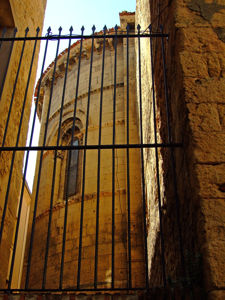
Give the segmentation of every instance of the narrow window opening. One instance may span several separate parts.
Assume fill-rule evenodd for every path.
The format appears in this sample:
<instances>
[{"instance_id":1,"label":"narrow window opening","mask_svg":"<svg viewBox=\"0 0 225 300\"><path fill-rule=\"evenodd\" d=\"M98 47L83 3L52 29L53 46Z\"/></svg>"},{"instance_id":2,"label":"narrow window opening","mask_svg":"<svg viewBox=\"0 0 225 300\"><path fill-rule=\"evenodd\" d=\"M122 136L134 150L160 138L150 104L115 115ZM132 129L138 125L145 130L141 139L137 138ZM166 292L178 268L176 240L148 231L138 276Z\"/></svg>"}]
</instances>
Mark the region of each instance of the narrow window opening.
<instances>
[{"instance_id":1,"label":"narrow window opening","mask_svg":"<svg viewBox=\"0 0 225 300\"><path fill-rule=\"evenodd\" d=\"M69 160L69 154L68 152L67 165L67 174L66 174L68 182L68 196L72 196L72 195L76 194L77 190L78 165L78 161L79 151L78 149L73 149L75 150L71 150L70 159L70 163ZM73 146L78 146L79 144L79 140L76 138L73 142Z\"/></svg>"},{"instance_id":2,"label":"narrow window opening","mask_svg":"<svg viewBox=\"0 0 225 300\"><path fill-rule=\"evenodd\" d=\"M135 24L133 23L128 23L129 28L129 32L130 31L134 32L135 30Z\"/></svg>"}]
</instances>

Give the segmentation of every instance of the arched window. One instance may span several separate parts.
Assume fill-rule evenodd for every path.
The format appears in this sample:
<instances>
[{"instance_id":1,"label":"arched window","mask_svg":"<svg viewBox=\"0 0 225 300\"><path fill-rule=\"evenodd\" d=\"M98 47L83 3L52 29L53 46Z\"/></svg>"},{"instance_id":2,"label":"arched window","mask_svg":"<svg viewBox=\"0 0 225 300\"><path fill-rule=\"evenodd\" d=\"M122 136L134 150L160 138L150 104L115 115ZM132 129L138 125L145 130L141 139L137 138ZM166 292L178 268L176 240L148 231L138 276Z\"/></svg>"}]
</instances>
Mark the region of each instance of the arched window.
<instances>
[{"instance_id":1,"label":"arched window","mask_svg":"<svg viewBox=\"0 0 225 300\"><path fill-rule=\"evenodd\" d=\"M75 149L71 150L62 150L61 155L61 161L59 186L59 190L58 195L59 199L67 199L65 198L80 194L81 183L82 169L82 151ZM69 146L71 145L72 133L73 137L72 145L77 146L82 145L83 137L81 130L83 128L82 123L80 119L76 118L76 124L73 131L72 129L73 125L73 119L68 117L63 123L61 128L62 132L62 145Z\"/></svg>"},{"instance_id":2,"label":"arched window","mask_svg":"<svg viewBox=\"0 0 225 300\"><path fill-rule=\"evenodd\" d=\"M66 185L68 196L72 196L72 195L76 194L77 190L77 186L78 168L79 151L78 149L74 149L68 152L67 161L67 171L66 173L67 181ZM73 142L73 146L78 146L79 144L79 142L78 138L74 138L76 139Z\"/></svg>"}]
</instances>

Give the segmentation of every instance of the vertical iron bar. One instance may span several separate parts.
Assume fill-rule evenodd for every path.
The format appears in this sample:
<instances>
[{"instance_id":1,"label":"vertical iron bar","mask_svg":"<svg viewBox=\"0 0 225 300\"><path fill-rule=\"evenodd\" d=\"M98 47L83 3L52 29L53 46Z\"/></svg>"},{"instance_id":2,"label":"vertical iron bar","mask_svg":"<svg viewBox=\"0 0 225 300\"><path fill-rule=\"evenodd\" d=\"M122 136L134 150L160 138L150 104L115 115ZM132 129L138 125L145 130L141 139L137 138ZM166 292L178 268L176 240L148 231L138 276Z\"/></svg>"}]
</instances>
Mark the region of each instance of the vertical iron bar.
<instances>
[{"instance_id":1,"label":"vertical iron bar","mask_svg":"<svg viewBox=\"0 0 225 300\"><path fill-rule=\"evenodd\" d=\"M18 147L23 118L25 108L26 104L28 91L29 87L30 81L33 65L36 49L37 44L37 40L36 38L34 45L32 57L30 65L30 67L27 82L24 98L21 114L18 132L17 135L16 146L14 147ZM11 288L11 284L14 266L15 257L17 244L18 234L19 230L19 226L21 214L23 199L24 198L20 198L18 212L16 228L13 246L13 253L11 263L9 279L8 283L8 287L9 289ZM14 151L13 154L11 165L11 170L12 170L14 162L16 151ZM40 31L39 26L36 31L36 36L37 38ZM9 179L8 184L7 191L9 190L9 186L11 182Z\"/></svg>"},{"instance_id":2,"label":"vertical iron bar","mask_svg":"<svg viewBox=\"0 0 225 300\"><path fill-rule=\"evenodd\" d=\"M56 170L57 158L57 147L54 152L54 161L53 172L51 190L50 206L49 213L48 227L46 243L45 259L44 264L44 268L42 282L42 289L45 289L46 279L46 274L48 262L49 245L50 241L51 230L52 212L54 195L55 183ZM67 77L69 62L70 55L71 39L73 29L71 25L69 32L70 30L68 49L66 66L65 73L63 89L61 104L60 114L59 119L59 125L58 130L56 147L60 146L59 145L61 129L62 118L64 105L65 93L66 89Z\"/></svg>"},{"instance_id":3,"label":"vertical iron bar","mask_svg":"<svg viewBox=\"0 0 225 300\"><path fill-rule=\"evenodd\" d=\"M145 178L144 173L145 175L144 164L144 151L142 147L141 149L141 156L142 176L142 187L143 207L143 218L144 236L144 240L145 260L145 273L146 287L148 290L148 262L147 243L147 235L146 214L146 205L145 184ZM141 145L143 145L143 129L142 108L142 84L141 75L142 77L141 70L141 55L140 34L140 29L141 29L140 25L137 26L138 34L138 57L139 77L139 90L140 106L139 104L140 113L139 111L140 117L140 135Z\"/></svg>"},{"instance_id":4,"label":"vertical iron bar","mask_svg":"<svg viewBox=\"0 0 225 300\"><path fill-rule=\"evenodd\" d=\"M37 209L39 190L40 180L41 178L42 162L44 150L42 149L40 154L40 158L38 174L36 191L34 208L32 224L31 235L30 243L29 247L28 264L26 278L26 290L28 287L29 281L30 265L32 254L33 243L35 226L35 222ZM58 38L57 47L54 65L52 81L51 86L50 95L46 120L45 129L44 133L43 146L45 146L47 137L48 124L50 112L52 98L54 81L55 79L55 74L57 61L59 48L60 40L60 38ZM61 34L62 28L60 26L59 31L59 37Z\"/></svg>"},{"instance_id":5,"label":"vertical iron bar","mask_svg":"<svg viewBox=\"0 0 225 300\"><path fill-rule=\"evenodd\" d=\"M80 289L80 277L82 253L82 243L83 223L84 203L85 182L85 178L86 158L86 148L84 149L83 168L82 195L81 206L80 225L79 247L78 264L77 283L77 288ZM89 111L90 107L90 96L91 86L92 72L93 58L94 42L94 38L95 26L93 26L92 29L92 42L91 55L90 66L89 83L88 92L87 111L86 121L85 138L85 146L87 146L88 130Z\"/></svg>"},{"instance_id":6,"label":"vertical iron bar","mask_svg":"<svg viewBox=\"0 0 225 300\"><path fill-rule=\"evenodd\" d=\"M17 83L20 71L22 60L24 52L25 45L26 41L26 39L29 29L27 28L25 32L25 36L22 47L20 58L17 71L15 80L13 88L13 90L10 103L9 110L7 117L5 128L2 144L2 147L4 147L6 137L8 128L9 121L11 114L12 107L14 100L15 93L17 85Z\"/></svg>"},{"instance_id":7,"label":"vertical iron bar","mask_svg":"<svg viewBox=\"0 0 225 300\"><path fill-rule=\"evenodd\" d=\"M7 30L5 26L2 31L1 39L2 38L4 38L6 31ZM3 41L0 41L0 50L3 42Z\"/></svg>"},{"instance_id":8,"label":"vertical iron bar","mask_svg":"<svg viewBox=\"0 0 225 300\"><path fill-rule=\"evenodd\" d=\"M25 38L22 47L19 63L15 80L14 84L13 91L10 103L9 110L7 117L7 119L4 134L2 143L2 147L4 147L9 122L11 114L12 106L14 101L14 97L17 84L18 78L20 71L21 65L25 47L26 39L29 29L27 28L26 27L25 34ZM6 193L4 206L2 216L0 232L0 244L1 242L4 224L8 202L8 198L10 185L13 169L13 163L11 163L11 165L8 182L7 189ZM14 162L14 158L15 154L13 154L13 160ZM1 150L0 152L1 154Z\"/></svg>"},{"instance_id":9,"label":"vertical iron bar","mask_svg":"<svg viewBox=\"0 0 225 300\"><path fill-rule=\"evenodd\" d=\"M68 210L68 186L70 178L70 174L69 172L66 184L65 203L65 208L64 223L63 234L62 251L61 264L60 273L60 277L59 288L62 289L63 280L64 264L65 251L66 235L67 222ZM72 130L71 143L71 147L73 144L73 142L75 130L76 114L77 108L78 92L79 90L80 70L82 52L83 40L84 27L82 26L81 30L81 34L82 36L80 42L80 48L78 64L77 75L77 79L74 104L73 119ZM70 168L71 162L71 150L69 150L68 165L68 169Z\"/></svg>"},{"instance_id":10,"label":"vertical iron bar","mask_svg":"<svg viewBox=\"0 0 225 300\"><path fill-rule=\"evenodd\" d=\"M112 152L112 255L112 259L111 284L111 288L114 289L114 282L115 264L114 260L115 256L115 148L113 147ZM114 49L115 53L114 62L114 86L113 107L113 130L112 145L114 146L115 145L116 133L116 96L117 76L117 41L118 27L116 24L115 28Z\"/></svg>"},{"instance_id":11,"label":"vertical iron bar","mask_svg":"<svg viewBox=\"0 0 225 300\"><path fill-rule=\"evenodd\" d=\"M29 143L29 147L31 147L33 141L33 137L34 133L37 111L39 100L41 85L44 69L47 51L48 45L48 40L47 38L44 53L44 55L42 65L40 79L38 87L37 95L37 99L35 103L35 107L33 119L32 124L30 139ZM27 151L26 159L25 161L24 168L24 172L22 186L20 194L20 202L22 201L23 197L24 190L26 179L27 170L29 158L29 155L30 151ZM27 278L25 283L26 288L26 290L28 286ZM51 30L49 27L48 31L48 35L49 35ZM26 276L26 278L30 277L28 276Z\"/></svg>"},{"instance_id":12,"label":"vertical iron bar","mask_svg":"<svg viewBox=\"0 0 225 300\"><path fill-rule=\"evenodd\" d=\"M82 56L83 38L84 30L85 30L84 26L82 26L81 31L81 37L82 35L80 42L80 50L78 64L77 77L77 81L75 95L74 111L73 118L72 132L71 141L71 146L73 145L75 129L76 115L77 109L78 93L79 89L80 73L81 60Z\"/></svg>"},{"instance_id":13,"label":"vertical iron bar","mask_svg":"<svg viewBox=\"0 0 225 300\"><path fill-rule=\"evenodd\" d=\"M83 164L82 193L81 207L80 224L79 246L78 263L77 282L77 288L80 289L80 277L81 265L82 247L82 243L83 223L84 203L85 182L85 178L86 158L86 147L84 150ZM93 26L92 29L92 34L93 34L92 38L92 42L91 55L90 64L89 83L88 92L87 111L86 119L85 138L85 146L87 146L88 128L89 113L90 105L90 94L91 88L92 70L93 58L94 42L94 38L95 26Z\"/></svg>"},{"instance_id":14,"label":"vertical iron bar","mask_svg":"<svg viewBox=\"0 0 225 300\"><path fill-rule=\"evenodd\" d=\"M126 152L127 160L127 192L128 216L128 258L129 262L128 281L128 285L129 289L132 288L132 283L131 264L131 242L130 217L130 168L129 153L129 149L128 147ZM126 69L127 75L127 104L126 108L127 122L127 147L129 144L129 25L127 25L127 36L126 40L127 44L126 54L127 62L127 71Z\"/></svg>"},{"instance_id":15,"label":"vertical iron bar","mask_svg":"<svg viewBox=\"0 0 225 300\"><path fill-rule=\"evenodd\" d=\"M159 165L158 150L156 146L155 148L156 168L158 196L159 214L160 226L160 230L161 250L162 269L163 281L164 287L166 287L166 279L165 260L165 253L164 242L163 225L162 221L161 200L160 182L159 173ZM157 144L157 134L156 115L155 90L154 71L153 56L153 52L152 37L150 37L150 56L151 60L152 78L152 83L153 103L153 110L154 130L154 134L155 144ZM149 28L150 30L150 35L152 32L152 27L150 24Z\"/></svg>"},{"instance_id":16,"label":"vertical iron bar","mask_svg":"<svg viewBox=\"0 0 225 300\"><path fill-rule=\"evenodd\" d=\"M94 287L96 290L97 286L98 276L97 270L98 272L98 246L99 226L99 211L100 183L100 173L101 155L101 151L102 150L98 149L98 161L97 180L97 194L96 213L96 232L95 251L95 262L94 281ZM100 102L100 107L99 126L99 139L98 144L100 147L101 143L101 139L102 121L102 111L103 93L104 75L105 57L105 53L106 33L107 28L105 25L103 29L104 31L103 49L102 64L102 72L101 83Z\"/></svg>"},{"instance_id":17,"label":"vertical iron bar","mask_svg":"<svg viewBox=\"0 0 225 300\"><path fill-rule=\"evenodd\" d=\"M173 183L175 196L176 206L176 216L178 228L179 242L180 251L181 259L181 265L183 273L183 277L187 276L186 275L186 272L184 254L183 246L182 231L181 227L180 208L180 202L177 189L176 165L174 154L174 150L171 146L170 150L172 169ZM167 78L167 74L165 56L164 38L162 36L161 38L162 54L163 66L164 86L165 97L166 113L167 119L168 139L168 144L172 143L171 126L170 113L169 98L168 93ZM160 26L161 30L162 35L163 33L163 26Z\"/></svg>"},{"instance_id":18,"label":"vertical iron bar","mask_svg":"<svg viewBox=\"0 0 225 300\"><path fill-rule=\"evenodd\" d=\"M0 99L1 101L2 94L4 87L6 77L8 70L9 65L11 56L14 43L14 39L16 35L17 31L17 27L16 29L15 27L12 39L12 41L9 54L7 62L7 64L3 79L0 92Z\"/></svg>"}]
</instances>

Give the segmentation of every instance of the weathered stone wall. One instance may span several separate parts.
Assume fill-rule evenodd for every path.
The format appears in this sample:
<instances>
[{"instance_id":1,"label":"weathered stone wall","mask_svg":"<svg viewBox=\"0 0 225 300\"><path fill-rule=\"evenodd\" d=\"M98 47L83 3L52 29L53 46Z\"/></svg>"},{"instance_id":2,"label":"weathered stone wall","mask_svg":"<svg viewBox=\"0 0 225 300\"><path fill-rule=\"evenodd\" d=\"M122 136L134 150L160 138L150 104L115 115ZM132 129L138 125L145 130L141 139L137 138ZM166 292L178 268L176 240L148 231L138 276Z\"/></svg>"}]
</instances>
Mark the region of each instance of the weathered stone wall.
<instances>
[{"instance_id":1,"label":"weathered stone wall","mask_svg":"<svg viewBox=\"0 0 225 300\"><path fill-rule=\"evenodd\" d=\"M80 236L80 221L82 194L82 188L83 166L85 168L84 208L80 288L93 288L94 282L96 227L97 183L98 171L98 150L87 150L85 167L83 164L84 152L79 150L77 193L69 197L63 281L63 288L75 289L77 286L78 255ZM32 254L29 287L34 288L40 288L42 283L51 194L53 179L54 151L45 151L43 157L40 184L37 188L37 182L40 160L40 152L38 158L32 200L33 207L38 188L38 199L36 221ZM115 288L126 288L128 284L128 218L127 153L126 149L115 149L115 259L114 282ZM100 169L100 197L98 255L98 269L97 288L111 288L112 252L112 149L101 150ZM145 283L142 227L143 223L141 188L140 151L132 148L129 152L130 182L130 206L132 287L143 287ZM59 284L64 224L65 208L66 163L68 151L61 151L57 157L57 167L54 186L54 198L46 282L46 288L58 288ZM115 55L112 39L107 39L106 43L103 94L101 140L101 144L112 144L113 136L114 63ZM117 47L116 106L116 115L115 119L116 133L115 143L120 144L126 143L126 135L127 117L126 113L127 101L126 56L126 42L119 39ZM103 41L96 40L94 49L88 125L88 132L87 145L98 145L102 64L102 51ZM70 143L77 75L78 59L80 44L78 43L71 47L69 70L68 72L60 138L60 144L66 145ZM79 130L76 134L83 146L85 138L88 94L91 47L91 40L85 40L83 44L77 105L76 120L76 125ZM47 132L47 145L56 145L59 123L67 50L58 59ZM129 121L130 143L138 143L138 137L135 98L135 60L134 41L130 40L129 49ZM49 104L53 65L46 72L43 82L43 105L38 112L41 116L41 128L39 144L42 145L45 131L47 112ZM25 264L24 273L25 278L27 266ZM129 18L134 21L133 13ZM28 242L27 253L29 249Z\"/></svg>"},{"instance_id":2,"label":"weathered stone wall","mask_svg":"<svg viewBox=\"0 0 225 300\"><path fill-rule=\"evenodd\" d=\"M0 27L17 27L18 31L17 36L24 36L26 26L30 27L28 35L32 36L36 35L36 28L40 25L40 33L42 29L46 0L40 1L18 1L14 0L8 1L4 0L0 5L1 6ZM8 268L10 249L12 245L12 239L16 217L21 179L23 160L23 153L21 152L16 154L9 192L8 204L6 214L6 218L0 250L1 261L0 276L0 283L1 287L5 287ZM9 120L7 133L5 142L5 146L15 146L23 100L24 98L30 63L33 49L34 42L27 42L25 48L14 96L13 101L10 119ZM12 97L13 89L22 47L22 42L15 42L13 49L5 83L1 99L0 112L1 117L0 124L0 142L2 146L4 132L10 104ZM12 152L1 152L0 159L0 215L2 218L3 209L7 187L12 156ZM19 145L25 145L33 90L35 80L39 48L38 44L27 97L26 104L20 137Z\"/></svg>"},{"instance_id":3,"label":"weathered stone wall","mask_svg":"<svg viewBox=\"0 0 225 300\"><path fill-rule=\"evenodd\" d=\"M67 293L51 292L51 294L47 293L48 294L40 293L26 293L21 292L19 295L11 294L13 295L5 294L0 294L0 300L10 300L23 299L27 300L28 299L41 300L46 298L51 297L51 299L66 300L100 300L104 299L111 300L147 300L151 299L158 300L165 299L172 300L177 300L182 299L182 291L178 289L177 290L171 289L155 289L147 292L145 291L129 291L129 294L125 291L115 292L115 291L110 293L109 291L105 292L104 295L100 294L86 293L85 292L79 293ZM192 299L191 297L190 290L185 289L185 299ZM196 293L197 299L201 299L199 294Z\"/></svg>"},{"instance_id":4,"label":"weathered stone wall","mask_svg":"<svg viewBox=\"0 0 225 300\"><path fill-rule=\"evenodd\" d=\"M16 252L14 268L12 280L12 288L20 288L21 279L22 279L23 266L24 256L26 241L27 232L29 217L30 210L31 194L28 186L26 182L25 184L23 196L23 202L21 211L20 224L18 235L18 238ZM22 180L21 183L22 185ZM12 247L11 250L12 252Z\"/></svg>"},{"instance_id":5,"label":"weathered stone wall","mask_svg":"<svg viewBox=\"0 0 225 300\"><path fill-rule=\"evenodd\" d=\"M225 66L224 55L225 5L224 1L204 1L200 0L174 1L153 1L143 0L137 2L136 21L145 29L152 22L153 31L160 31L159 24L164 25L164 32L169 33L169 40L165 41L169 97L171 108L172 130L172 138L174 142L183 142L183 148L174 150L176 166L177 187L180 204L181 224L186 271L185 278L187 283L192 285L201 285L201 278L209 298L218 299L222 297L224 286L224 220L225 216L224 211L224 149L224 70ZM161 176L165 186L163 213L163 225L165 241L166 271L167 278L172 285L180 285L184 277L180 269L178 236L177 232L176 213L172 185L172 173L169 167L170 155L169 151L161 151L163 163ZM166 141L165 126L162 62L161 57L161 40L154 42L155 82L157 107L161 120L158 124L161 139ZM155 232L150 239L150 250L154 249L155 252L149 251L150 263L150 285L160 285L162 276L159 266L160 259ZM146 70L145 61L149 61L149 49L143 45L143 52L142 62L144 77L148 78L150 74L150 68ZM151 91L143 80L143 100L150 98ZM147 166L146 176L155 177L155 171ZM147 187L153 195L157 187L154 183L152 187ZM156 215L150 222L150 230L153 223L158 222L158 218ZM151 134L153 128L145 126L145 130ZM151 113L149 109L146 115L151 119Z\"/></svg>"}]
</instances>

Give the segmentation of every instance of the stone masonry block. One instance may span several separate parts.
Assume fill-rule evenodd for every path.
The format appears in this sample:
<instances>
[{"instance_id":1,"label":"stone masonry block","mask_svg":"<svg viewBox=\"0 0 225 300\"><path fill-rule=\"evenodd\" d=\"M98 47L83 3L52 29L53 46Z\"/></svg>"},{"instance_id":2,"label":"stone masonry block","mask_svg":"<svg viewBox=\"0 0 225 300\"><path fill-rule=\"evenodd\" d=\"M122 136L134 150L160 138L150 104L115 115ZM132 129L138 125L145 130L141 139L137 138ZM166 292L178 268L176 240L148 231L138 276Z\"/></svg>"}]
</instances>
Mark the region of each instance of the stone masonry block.
<instances>
[{"instance_id":1,"label":"stone masonry block","mask_svg":"<svg viewBox=\"0 0 225 300\"><path fill-rule=\"evenodd\" d=\"M219 300L224 300L225 298L225 291L223 290L217 290L209 292L208 296L208 300L216 300L214 299Z\"/></svg>"},{"instance_id":2,"label":"stone masonry block","mask_svg":"<svg viewBox=\"0 0 225 300\"><path fill-rule=\"evenodd\" d=\"M222 198L223 200L225 197L225 193L224 193L222 188L221 188L225 181L224 176L224 164L207 164L203 165L201 164L197 164L196 166L196 170L197 176L199 181L200 193L203 198L210 199Z\"/></svg>"}]
</instances>

